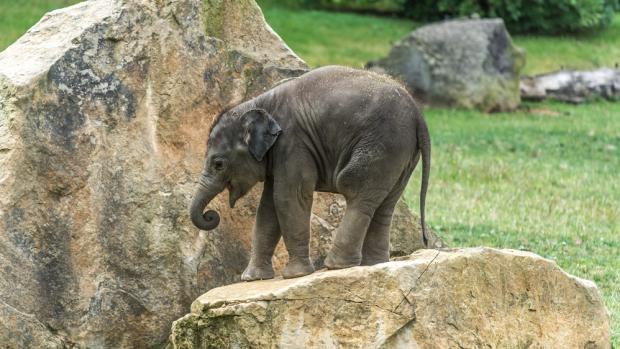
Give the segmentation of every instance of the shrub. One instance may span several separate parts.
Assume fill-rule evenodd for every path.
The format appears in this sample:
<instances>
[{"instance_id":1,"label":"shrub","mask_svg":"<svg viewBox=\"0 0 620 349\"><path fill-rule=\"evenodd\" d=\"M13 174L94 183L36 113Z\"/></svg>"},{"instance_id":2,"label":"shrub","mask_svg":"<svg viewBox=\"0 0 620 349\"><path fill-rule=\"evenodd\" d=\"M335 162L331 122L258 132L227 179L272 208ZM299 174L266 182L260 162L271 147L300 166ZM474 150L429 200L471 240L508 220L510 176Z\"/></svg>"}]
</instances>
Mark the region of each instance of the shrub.
<instances>
[{"instance_id":1,"label":"shrub","mask_svg":"<svg viewBox=\"0 0 620 349\"><path fill-rule=\"evenodd\" d=\"M291 8L309 8L348 11L359 11L383 13L392 13L402 15L405 13L405 5L408 0L258 0L260 5L269 4L275 4Z\"/></svg>"},{"instance_id":2,"label":"shrub","mask_svg":"<svg viewBox=\"0 0 620 349\"><path fill-rule=\"evenodd\" d=\"M475 13L482 17L499 17L503 19L511 32L521 32L548 33L554 34L583 31L602 28L610 24L614 16L614 12L619 6L620 0L258 0L263 3L275 3L295 8L319 8L332 10L355 11L363 11L398 14L424 22L449 18L469 16Z\"/></svg>"},{"instance_id":3,"label":"shrub","mask_svg":"<svg viewBox=\"0 0 620 349\"><path fill-rule=\"evenodd\" d=\"M315 6L328 9L358 11L369 11L387 13L398 13L403 14L407 0L319 0L311 1L305 0L310 3L311 3Z\"/></svg>"},{"instance_id":4,"label":"shrub","mask_svg":"<svg viewBox=\"0 0 620 349\"><path fill-rule=\"evenodd\" d=\"M483 17L502 17L510 31L519 32L556 33L581 31L602 28L610 24L613 19L615 6L618 0L469 0L409 0L405 5L405 12L408 16L418 20L426 21L454 17L469 16L475 13Z\"/></svg>"}]
</instances>

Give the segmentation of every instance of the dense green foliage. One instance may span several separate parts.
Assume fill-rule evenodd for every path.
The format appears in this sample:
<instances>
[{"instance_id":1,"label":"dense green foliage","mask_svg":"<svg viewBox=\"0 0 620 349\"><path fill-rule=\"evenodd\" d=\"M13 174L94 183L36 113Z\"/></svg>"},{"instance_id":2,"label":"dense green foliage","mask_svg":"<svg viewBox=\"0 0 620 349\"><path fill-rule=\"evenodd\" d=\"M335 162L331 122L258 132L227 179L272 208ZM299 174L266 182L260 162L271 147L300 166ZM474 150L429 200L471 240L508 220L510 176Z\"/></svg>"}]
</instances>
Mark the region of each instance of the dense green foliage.
<instances>
[{"instance_id":1,"label":"dense green foliage","mask_svg":"<svg viewBox=\"0 0 620 349\"><path fill-rule=\"evenodd\" d=\"M342 10L365 11L400 13L404 13L406 0L314 0L316 1L306 0L306 2L311 4L320 8Z\"/></svg>"},{"instance_id":2,"label":"dense green foliage","mask_svg":"<svg viewBox=\"0 0 620 349\"><path fill-rule=\"evenodd\" d=\"M453 246L473 246L482 245L529 250L555 260L567 271L580 277L594 280L600 288L612 316L613 346L620 348L620 184L620 104L603 102L577 106L549 102L529 105L517 112L487 115L479 112L447 109L426 109L425 113L433 139L433 163L427 207L427 219L434 229ZM317 11L294 11L274 5L275 0L260 0L268 21L296 52L313 66L339 64L361 67L366 61L384 56L394 42L413 29L414 24L407 20ZM620 16L616 15L611 27L601 32L559 37L513 35L514 42L527 50L526 74L541 73L565 67L584 69L605 65L612 66L620 61ZM77 1L53 0L20 1L0 0L0 50L4 48L36 22L45 11ZM414 175L405 196L413 210L418 206L419 168Z\"/></svg>"},{"instance_id":3,"label":"dense green foliage","mask_svg":"<svg viewBox=\"0 0 620 349\"><path fill-rule=\"evenodd\" d=\"M611 22L614 15L614 1L608 0L542 0L538 1L520 0L511 1L499 0L416 0L407 2L406 14L415 19L425 21L450 17L469 16L475 13L482 17L502 17L510 31L517 32L559 33L581 31L607 27Z\"/></svg>"},{"instance_id":4,"label":"dense green foliage","mask_svg":"<svg viewBox=\"0 0 620 349\"><path fill-rule=\"evenodd\" d=\"M292 8L321 9L349 11L364 11L380 13L390 13L424 22L448 18L467 17L475 14L485 18L498 17L503 18L510 31L524 33L539 33L554 34L570 32L588 31L603 28L609 25L613 19L614 11L618 8L619 0L541 0L537 1L523 0L508 1L502 0L267 0L272 4L284 5Z\"/></svg>"},{"instance_id":5,"label":"dense green foliage","mask_svg":"<svg viewBox=\"0 0 620 349\"><path fill-rule=\"evenodd\" d=\"M274 5L296 9L325 9L332 10L355 11L361 11L381 13L390 13L404 15L405 11L405 6L408 0L265 0L260 1L263 5L267 3L270 5Z\"/></svg>"}]
</instances>

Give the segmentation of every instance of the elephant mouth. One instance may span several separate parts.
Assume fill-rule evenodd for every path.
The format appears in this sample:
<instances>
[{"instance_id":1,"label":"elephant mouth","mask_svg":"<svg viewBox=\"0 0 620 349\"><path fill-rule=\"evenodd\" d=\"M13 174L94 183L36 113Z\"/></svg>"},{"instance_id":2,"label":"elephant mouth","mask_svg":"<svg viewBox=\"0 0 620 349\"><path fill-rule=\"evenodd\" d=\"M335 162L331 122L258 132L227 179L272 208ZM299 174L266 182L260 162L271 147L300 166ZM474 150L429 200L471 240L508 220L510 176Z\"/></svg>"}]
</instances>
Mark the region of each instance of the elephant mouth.
<instances>
[{"instance_id":1,"label":"elephant mouth","mask_svg":"<svg viewBox=\"0 0 620 349\"><path fill-rule=\"evenodd\" d=\"M226 185L229 195L229 204L230 208L234 208L237 201L239 199L247 194L251 188L251 186L249 186L245 183L241 182L234 185L229 181Z\"/></svg>"},{"instance_id":2,"label":"elephant mouth","mask_svg":"<svg viewBox=\"0 0 620 349\"><path fill-rule=\"evenodd\" d=\"M236 202L240 196L238 192L235 189L230 181L227 183L226 184L226 189L228 189L229 199L229 207L233 209L236 203Z\"/></svg>"}]
</instances>

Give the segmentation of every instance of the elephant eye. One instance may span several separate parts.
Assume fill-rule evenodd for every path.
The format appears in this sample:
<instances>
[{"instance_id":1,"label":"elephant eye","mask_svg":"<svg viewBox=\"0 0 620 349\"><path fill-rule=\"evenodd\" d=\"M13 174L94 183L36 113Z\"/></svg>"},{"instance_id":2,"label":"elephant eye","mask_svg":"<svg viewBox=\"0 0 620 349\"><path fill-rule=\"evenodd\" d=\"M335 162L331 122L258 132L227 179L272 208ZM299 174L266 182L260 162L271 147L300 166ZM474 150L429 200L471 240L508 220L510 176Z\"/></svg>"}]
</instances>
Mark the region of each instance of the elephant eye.
<instances>
[{"instance_id":1,"label":"elephant eye","mask_svg":"<svg viewBox=\"0 0 620 349\"><path fill-rule=\"evenodd\" d=\"M224 161L219 159L215 160L214 161L213 166L215 170L222 170L224 167Z\"/></svg>"}]
</instances>

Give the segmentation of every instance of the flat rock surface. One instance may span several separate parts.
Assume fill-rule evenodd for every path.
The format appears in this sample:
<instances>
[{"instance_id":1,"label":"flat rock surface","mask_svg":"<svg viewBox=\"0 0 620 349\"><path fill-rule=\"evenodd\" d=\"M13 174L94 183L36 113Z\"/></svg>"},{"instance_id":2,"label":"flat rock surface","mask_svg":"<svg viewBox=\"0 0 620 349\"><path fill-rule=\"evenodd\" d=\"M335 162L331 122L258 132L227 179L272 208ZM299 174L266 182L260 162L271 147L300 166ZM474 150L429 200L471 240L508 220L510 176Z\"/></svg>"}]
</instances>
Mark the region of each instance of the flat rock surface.
<instances>
[{"instance_id":1,"label":"flat rock surface","mask_svg":"<svg viewBox=\"0 0 620 349\"><path fill-rule=\"evenodd\" d=\"M599 291L592 282L568 275L553 262L527 252L481 248L438 250L421 250L397 260L369 267L358 267L333 271L320 271L302 278L241 283L213 289L200 297L192 304L192 312L174 323L169 348L482 348L610 348L609 314L603 304Z\"/></svg>"}]
</instances>

